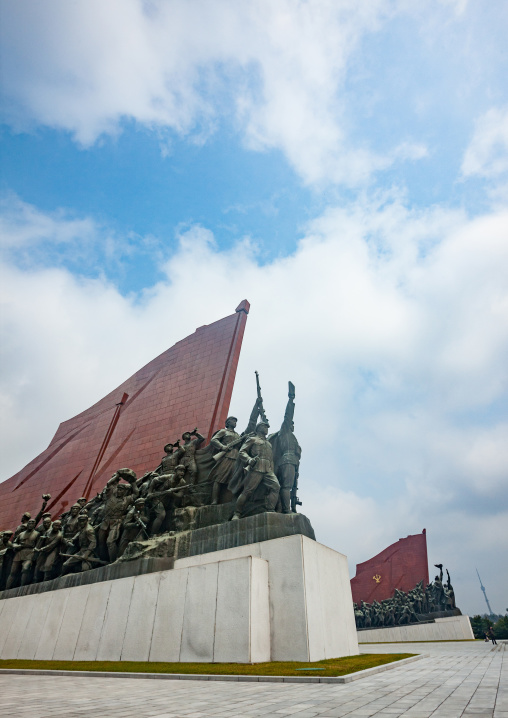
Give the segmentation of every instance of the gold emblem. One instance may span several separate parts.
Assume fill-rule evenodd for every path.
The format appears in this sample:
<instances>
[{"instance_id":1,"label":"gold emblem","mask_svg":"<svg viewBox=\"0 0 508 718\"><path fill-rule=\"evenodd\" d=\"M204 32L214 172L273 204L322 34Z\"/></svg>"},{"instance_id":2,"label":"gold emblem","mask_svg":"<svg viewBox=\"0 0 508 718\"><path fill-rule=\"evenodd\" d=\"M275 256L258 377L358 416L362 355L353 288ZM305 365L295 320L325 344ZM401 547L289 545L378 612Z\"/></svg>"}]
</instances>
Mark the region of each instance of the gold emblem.
<instances>
[{"instance_id":1,"label":"gold emblem","mask_svg":"<svg viewBox=\"0 0 508 718\"><path fill-rule=\"evenodd\" d=\"M381 575L377 574L373 576L373 579L378 585L381 581Z\"/></svg>"}]
</instances>

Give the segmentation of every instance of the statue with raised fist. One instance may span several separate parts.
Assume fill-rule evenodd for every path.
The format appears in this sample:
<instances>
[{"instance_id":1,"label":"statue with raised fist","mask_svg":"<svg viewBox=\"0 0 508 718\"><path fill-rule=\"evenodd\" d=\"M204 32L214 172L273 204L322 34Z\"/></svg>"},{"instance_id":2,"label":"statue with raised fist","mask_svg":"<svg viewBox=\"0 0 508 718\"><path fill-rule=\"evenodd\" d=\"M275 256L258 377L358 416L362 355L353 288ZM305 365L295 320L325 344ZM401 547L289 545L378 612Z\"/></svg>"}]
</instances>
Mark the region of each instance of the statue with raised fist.
<instances>
[{"instance_id":1,"label":"statue with raised fist","mask_svg":"<svg viewBox=\"0 0 508 718\"><path fill-rule=\"evenodd\" d=\"M26 530L28 523L32 518L30 512L25 512L22 516L21 520L21 524L17 527L14 533L15 540L22 532ZM51 494L43 494L42 497L43 502L40 510L34 519L36 527L43 516L48 502L51 498Z\"/></svg>"},{"instance_id":2,"label":"statue with raised fist","mask_svg":"<svg viewBox=\"0 0 508 718\"><path fill-rule=\"evenodd\" d=\"M283 422L279 431L268 437L273 449L274 470L280 485L280 496L279 501L281 513L293 513L296 509L296 505L292 506L291 495L298 477L298 473L301 455L301 448L294 434L294 423L293 419L295 407L294 401L295 397L295 385L289 382L288 399Z\"/></svg>"}]
</instances>

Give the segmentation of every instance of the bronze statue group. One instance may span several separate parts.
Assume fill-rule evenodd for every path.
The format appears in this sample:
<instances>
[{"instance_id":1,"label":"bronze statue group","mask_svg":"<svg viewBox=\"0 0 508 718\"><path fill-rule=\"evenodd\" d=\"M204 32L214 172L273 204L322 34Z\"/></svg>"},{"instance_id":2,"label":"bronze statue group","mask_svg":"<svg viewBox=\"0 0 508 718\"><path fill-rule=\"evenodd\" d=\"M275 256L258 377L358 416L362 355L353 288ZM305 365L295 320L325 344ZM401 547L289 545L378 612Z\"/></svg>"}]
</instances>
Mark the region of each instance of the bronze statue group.
<instances>
[{"instance_id":1,"label":"bronze statue group","mask_svg":"<svg viewBox=\"0 0 508 718\"><path fill-rule=\"evenodd\" d=\"M450 615L450 612L457 612L453 587L450 580L450 575L447 569L447 582L443 584L443 575L442 564L435 565L440 571L433 581L425 586L421 580L414 588L407 592L395 588L394 597L369 604L363 601L358 604L354 602L354 609L357 628L362 629L394 626L420 622L431 619L436 614Z\"/></svg>"},{"instance_id":2,"label":"bronze statue group","mask_svg":"<svg viewBox=\"0 0 508 718\"><path fill-rule=\"evenodd\" d=\"M232 521L263 511L287 513L294 513L299 502L296 493L301 449L294 434L294 386L289 382L289 397L282 426L278 432L268 435L269 429L256 372L258 396L245 431L241 434L236 432L237 418L232 416L227 418L224 428L215 433L207 447L201 448L206 439L196 429L184 433L181 439L164 446L165 455L157 468L138 479L134 471L127 468L117 470L109 480L103 490L90 501L82 497L56 520L45 510L51 496L44 493L42 507L35 519L26 511L18 528L1 532L0 555L0 590L13 588L35 582L47 581L68 573L88 570L114 562L121 557L131 542L145 540L164 532L178 529L177 513L186 507L232 503Z\"/></svg>"}]
</instances>

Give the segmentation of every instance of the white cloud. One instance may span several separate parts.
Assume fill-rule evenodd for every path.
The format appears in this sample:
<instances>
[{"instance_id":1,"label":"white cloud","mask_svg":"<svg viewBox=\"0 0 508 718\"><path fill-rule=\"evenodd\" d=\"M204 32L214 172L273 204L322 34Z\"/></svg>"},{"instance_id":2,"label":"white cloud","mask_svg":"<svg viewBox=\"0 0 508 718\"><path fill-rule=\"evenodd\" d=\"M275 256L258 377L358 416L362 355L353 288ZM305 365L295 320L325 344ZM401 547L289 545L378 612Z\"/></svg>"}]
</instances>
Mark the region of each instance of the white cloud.
<instances>
[{"instance_id":1,"label":"white cloud","mask_svg":"<svg viewBox=\"0 0 508 718\"><path fill-rule=\"evenodd\" d=\"M280 148L305 182L339 181L354 185L366 181L374 170L384 169L396 160L418 159L425 155L418 143L378 154L364 142L353 143L350 131L357 121L348 116L343 83L354 53L362 39L379 28L398 6L390 0L372 0L367 4L341 0L320 0L309 2L259 0L234 4L226 0L153 2L138 0L75 0L57 0L44 4L20 0L3 4L3 83L8 119L18 127L32 122L70 131L79 143L90 146L103 133L117 133L125 118L155 129L168 128L176 133L204 140L213 129L219 117L233 118L248 146L257 150Z\"/></svg>"},{"instance_id":2,"label":"white cloud","mask_svg":"<svg viewBox=\"0 0 508 718\"><path fill-rule=\"evenodd\" d=\"M253 243L244 239L225 252L217 249L212 233L197 225L181 235L179 248L163 269L167 278L137 296L123 296L107 280L78 278L61 268L20 269L9 259L3 263L3 375L0 392L6 422L3 428L5 477L14 472L46 446L59 422L86 408L159 353L197 327L231 312L242 297L252 302L231 410L246 418L254 397L253 370L260 369L268 416L275 426L283 415L288 378L297 385L296 429L304 449L300 494L320 540L348 553L353 564L369 557L393 540L427 527L432 553L458 574L458 596L466 610L482 610L480 594L475 602L469 572L476 561L493 585L500 557L507 548L501 527L506 511L508 424L505 411L508 380L508 212L494 212L470 221L462 212L408 210L400 200L386 195L345 208L330 209L309 225L294 254L261 266ZM37 227L54 225L59 237L58 220L20 203L10 208L10 224L24 223L23 237L37 237ZM490 600L502 603L499 579ZM65 216L60 219L65 234Z\"/></svg>"},{"instance_id":3,"label":"white cloud","mask_svg":"<svg viewBox=\"0 0 508 718\"><path fill-rule=\"evenodd\" d=\"M32 247L46 241L52 244L68 243L73 241L86 242L93 239L97 236L97 228L95 222L89 219L69 218L66 212L62 210L50 214L42 212L33 206L23 201L15 194L9 193L0 197L0 246L5 249L10 248Z\"/></svg>"},{"instance_id":4,"label":"white cloud","mask_svg":"<svg viewBox=\"0 0 508 718\"><path fill-rule=\"evenodd\" d=\"M493 178L508 172L508 107L492 108L478 119L472 139L465 153L462 165L462 172L464 176L479 176L489 178Z\"/></svg>"}]
</instances>

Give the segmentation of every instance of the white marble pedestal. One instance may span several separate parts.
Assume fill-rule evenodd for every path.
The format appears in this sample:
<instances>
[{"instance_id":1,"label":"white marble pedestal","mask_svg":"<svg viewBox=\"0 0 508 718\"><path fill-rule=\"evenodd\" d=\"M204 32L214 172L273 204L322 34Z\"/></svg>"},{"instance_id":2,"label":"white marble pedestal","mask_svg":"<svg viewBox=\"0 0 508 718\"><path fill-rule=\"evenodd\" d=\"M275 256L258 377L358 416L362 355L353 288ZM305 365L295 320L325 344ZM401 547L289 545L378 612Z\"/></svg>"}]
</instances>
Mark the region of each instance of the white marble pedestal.
<instances>
[{"instance_id":1,"label":"white marble pedestal","mask_svg":"<svg viewBox=\"0 0 508 718\"><path fill-rule=\"evenodd\" d=\"M206 662L316 661L321 659L359 654L346 556L301 535L293 535L177 560L171 570L1 600L0 605L0 658L5 659Z\"/></svg>"}]
</instances>

